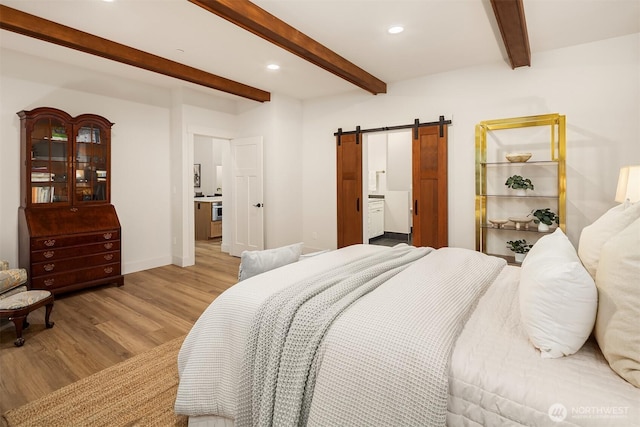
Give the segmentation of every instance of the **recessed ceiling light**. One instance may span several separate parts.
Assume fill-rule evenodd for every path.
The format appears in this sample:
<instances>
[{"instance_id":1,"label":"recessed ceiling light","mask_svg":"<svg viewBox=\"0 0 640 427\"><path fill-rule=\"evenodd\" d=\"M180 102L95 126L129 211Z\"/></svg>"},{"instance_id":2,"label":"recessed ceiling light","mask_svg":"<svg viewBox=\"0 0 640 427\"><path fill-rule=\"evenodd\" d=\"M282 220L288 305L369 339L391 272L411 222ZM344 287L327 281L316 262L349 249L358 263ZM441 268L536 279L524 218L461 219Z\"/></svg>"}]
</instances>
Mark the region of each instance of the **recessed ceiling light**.
<instances>
[{"instance_id":1,"label":"recessed ceiling light","mask_svg":"<svg viewBox=\"0 0 640 427\"><path fill-rule=\"evenodd\" d=\"M396 34L400 33L404 31L404 27L400 26L393 26L388 29L388 33L391 34Z\"/></svg>"},{"instance_id":2,"label":"recessed ceiling light","mask_svg":"<svg viewBox=\"0 0 640 427\"><path fill-rule=\"evenodd\" d=\"M280 66L276 64L272 64L274 63L267 65L267 68L270 70L279 70L280 68Z\"/></svg>"}]
</instances>

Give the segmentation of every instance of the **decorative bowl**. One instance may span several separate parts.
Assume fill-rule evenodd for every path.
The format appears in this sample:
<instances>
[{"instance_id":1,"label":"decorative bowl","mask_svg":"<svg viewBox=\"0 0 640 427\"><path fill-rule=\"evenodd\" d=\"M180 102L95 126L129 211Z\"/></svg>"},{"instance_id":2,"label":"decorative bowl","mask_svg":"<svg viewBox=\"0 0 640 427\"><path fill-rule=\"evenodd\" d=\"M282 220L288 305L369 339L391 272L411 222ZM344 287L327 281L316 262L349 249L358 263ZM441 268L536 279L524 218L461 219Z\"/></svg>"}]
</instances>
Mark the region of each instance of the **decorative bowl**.
<instances>
[{"instance_id":1,"label":"decorative bowl","mask_svg":"<svg viewBox=\"0 0 640 427\"><path fill-rule=\"evenodd\" d=\"M507 219L489 219L488 221L496 228L502 228L503 225L509 222L509 220Z\"/></svg>"},{"instance_id":2,"label":"decorative bowl","mask_svg":"<svg viewBox=\"0 0 640 427\"><path fill-rule=\"evenodd\" d=\"M514 222L516 230L518 230L524 225L526 229L527 227L528 229L528 224L534 219L531 217L508 217L509 221Z\"/></svg>"},{"instance_id":3,"label":"decorative bowl","mask_svg":"<svg viewBox=\"0 0 640 427\"><path fill-rule=\"evenodd\" d=\"M532 153L527 153L521 152L523 153L507 153L505 157L510 162L516 163L525 162L529 160L532 156Z\"/></svg>"}]
</instances>

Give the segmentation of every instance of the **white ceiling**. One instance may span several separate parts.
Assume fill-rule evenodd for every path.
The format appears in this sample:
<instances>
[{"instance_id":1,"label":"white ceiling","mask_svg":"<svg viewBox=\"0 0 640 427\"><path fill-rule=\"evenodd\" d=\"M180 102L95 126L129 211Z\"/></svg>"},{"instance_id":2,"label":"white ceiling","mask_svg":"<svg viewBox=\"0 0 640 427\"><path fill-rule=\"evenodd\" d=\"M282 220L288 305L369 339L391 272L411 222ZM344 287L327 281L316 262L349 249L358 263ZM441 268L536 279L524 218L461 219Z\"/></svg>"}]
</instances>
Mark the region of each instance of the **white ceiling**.
<instances>
[{"instance_id":1,"label":"white ceiling","mask_svg":"<svg viewBox=\"0 0 640 427\"><path fill-rule=\"evenodd\" d=\"M489 0L253 0L258 5L388 84L399 81L500 60L509 67ZM304 99L362 90L335 76L185 0L116 0L110 3L99 0L0 0L1 4L126 45L267 91ZM523 0L532 55L532 67L536 66L535 53L640 32L640 0ZM227 97L219 92L97 57L2 30L0 36L1 47L147 83L171 88L181 86ZM387 27L402 24L406 31L397 35L386 34ZM277 71L269 71L264 67L273 61L282 67Z\"/></svg>"}]
</instances>

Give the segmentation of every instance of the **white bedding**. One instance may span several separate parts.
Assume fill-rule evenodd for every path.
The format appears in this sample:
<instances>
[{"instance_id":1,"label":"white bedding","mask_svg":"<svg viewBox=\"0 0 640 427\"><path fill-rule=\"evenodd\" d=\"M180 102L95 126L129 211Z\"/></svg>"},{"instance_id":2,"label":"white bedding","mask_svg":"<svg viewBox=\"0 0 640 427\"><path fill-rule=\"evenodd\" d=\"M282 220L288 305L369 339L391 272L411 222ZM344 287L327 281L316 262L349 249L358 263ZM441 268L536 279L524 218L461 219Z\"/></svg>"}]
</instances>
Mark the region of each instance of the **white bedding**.
<instances>
[{"instance_id":1,"label":"white bedding","mask_svg":"<svg viewBox=\"0 0 640 427\"><path fill-rule=\"evenodd\" d=\"M365 254L372 254L387 249L379 246L369 245L360 245L345 248L339 251L334 251L282 267L242 281L226 291L213 301L196 323L184 341L178 357L178 369L181 376L175 408L178 413L192 416L213 414L231 419L235 418L237 388L247 333L254 315L261 303L274 293L303 278L315 275L334 265L354 259Z\"/></svg>"},{"instance_id":2,"label":"white bedding","mask_svg":"<svg viewBox=\"0 0 640 427\"><path fill-rule=\"evenodd\" d=\"M528 342L519 322L517 283L520 268L507 267L482 298L458 340L451 360L447 425L558 425L549 415L562 417L562 408L566 410L565 425L599 426L604 425L627 426L640 425L640 391L621 379L609 368L595 344L590 342L574 356L558 359L542 359ZM364 245L345 248L274 270L239 283L217 298L205 312L183 344L178 361L181 378L176 406L176 412L190 415L190 426L233 425L236 407L237 381L247 332L254 312L269 295L304 277L314 274L344 259L352 259L364 253L374 253L387 248ZM399 420L393 425L406 425Z\"/></svg>"},{"instance_id":3,"label":"white bedding","mask_svg":"<svg viewBox=\"0 0 640 427\"><path fill-rule=\"evenodd\" d=\"M559 425L602 426L640 426L640 390L623 380L610 368L593 339L589 340L576 354L564 358L543 359L528 339L521 325L518 298L519 267L508 266L483 297L459 338L453 353L450 368L447 424L453 426L490 426L521 425L552 426ZM564 425L552 420L548 412L562 418L564 408Z\"/></svg>"}]
</instances>

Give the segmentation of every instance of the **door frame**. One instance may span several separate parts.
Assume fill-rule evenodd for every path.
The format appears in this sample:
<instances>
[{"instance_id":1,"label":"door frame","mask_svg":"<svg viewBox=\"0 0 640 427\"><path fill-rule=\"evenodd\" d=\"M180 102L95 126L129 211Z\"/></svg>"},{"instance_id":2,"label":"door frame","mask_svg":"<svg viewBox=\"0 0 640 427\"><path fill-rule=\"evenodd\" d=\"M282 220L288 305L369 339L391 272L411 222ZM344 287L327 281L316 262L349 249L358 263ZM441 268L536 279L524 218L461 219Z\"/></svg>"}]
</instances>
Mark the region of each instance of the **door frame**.
<instances>
[{"instance_id":1,"label":"door frame","mask_svg":"<svg viewBox=\"0 0 640 427\"><path fill-rule=\"evenodd\" d=\"M185 142L183 145L183 150L184 154L182 166L182 190L180 207L182 212L183 217L178 231L174 235L172 243L174 246L179 243L182 249L183 256L178 258L174 253L174 263L183 267L190 266L195 264L195 220L193 180L193 172L195 139L195 135L203 136L221 140L230 140L234 137L229 131L213 128L198 126L187 126ZM228 248L225 247L225 227L223 222L223 244L221 248L223 252L228 252ZM227 173L224 173L223 181L227 181ZM172 185L172 192L176 192L176 188ZM224 163L225 157L223 152L223 161ZM225 197L223 192L223 205ZM182 262L175 262L179 259ZM181 242L177 242L178 237Z\"/></svg>"}]
</instances>

